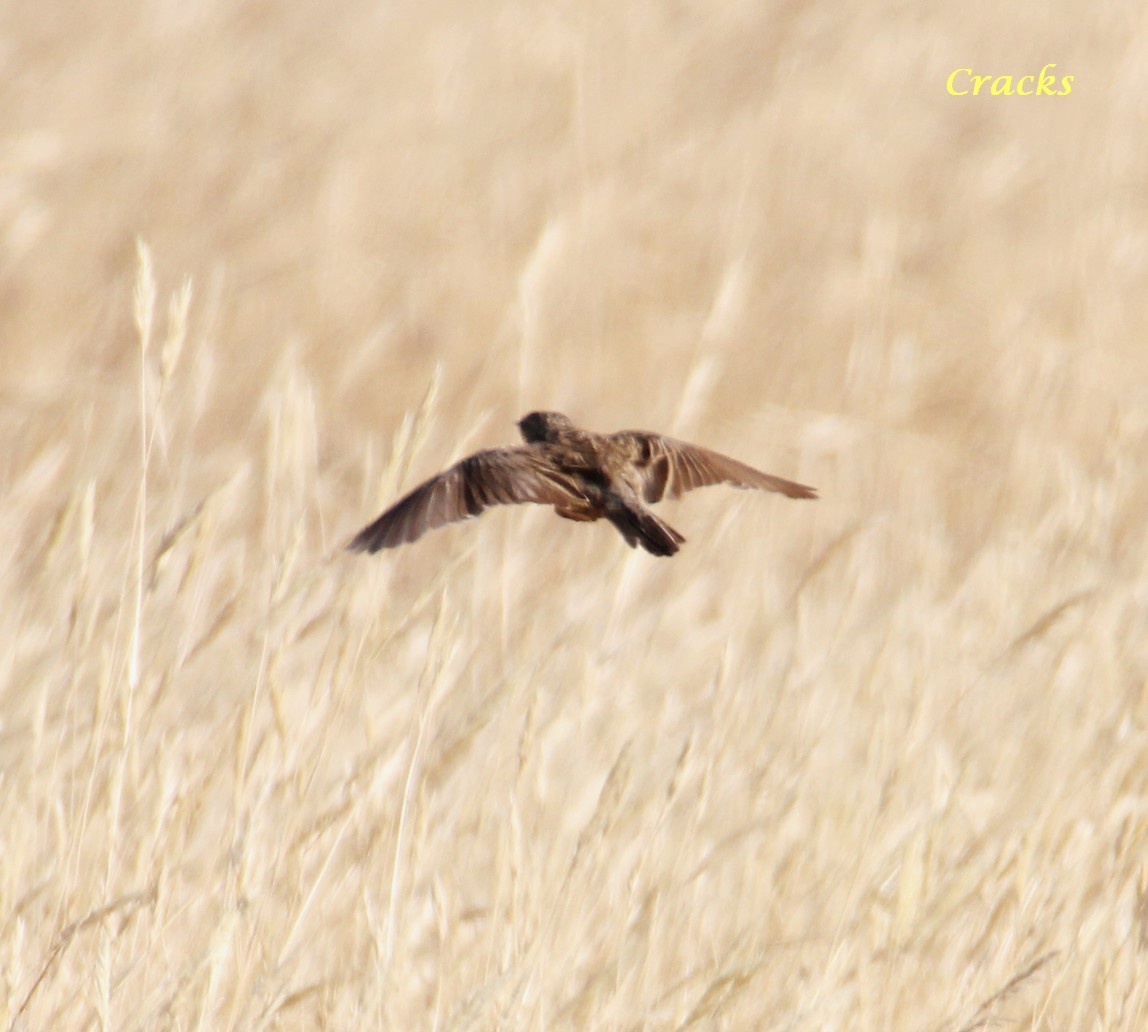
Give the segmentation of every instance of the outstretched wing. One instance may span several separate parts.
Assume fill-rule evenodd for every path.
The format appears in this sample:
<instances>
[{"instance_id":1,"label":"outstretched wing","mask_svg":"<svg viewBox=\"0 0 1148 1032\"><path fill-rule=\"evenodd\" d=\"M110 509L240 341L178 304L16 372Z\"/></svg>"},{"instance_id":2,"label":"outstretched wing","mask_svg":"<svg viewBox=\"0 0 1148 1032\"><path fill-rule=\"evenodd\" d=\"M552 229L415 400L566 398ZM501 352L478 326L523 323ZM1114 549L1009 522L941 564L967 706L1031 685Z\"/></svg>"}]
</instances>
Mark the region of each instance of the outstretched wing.
<instances>
[{"instance_id":1,"label":"outstretched wing","mask_svg":"<svg viewBox=\"0 0 1148 1032\"><path fill-rule=\"evenodd\" d=\"M648 503L659 502L663 497L676 498L687 491L715 484L727 484L735 487L761 489L781 493L792 498L817 498L817 492L815 488L762 472L732 458L704 448L656 434L638 431L625 431L612 436L618 441L625 442L641 475L643 496Z\"/></svg>"},{"instance_id":2,"label":"outstretched wing","mask_svg":"<svg viewBox=\"0 0 1148 1032\"><path fill-rule=\"evenodd\" d=\"M576 487L554 469L540 449L535 447L497 449L476 453L417 487L358 533L347 546L348 550L372 553L416 540L428 531L450 523L475 517L492 505L531 503L562 505L581 498Z\"/></svg>"}]
</instances>

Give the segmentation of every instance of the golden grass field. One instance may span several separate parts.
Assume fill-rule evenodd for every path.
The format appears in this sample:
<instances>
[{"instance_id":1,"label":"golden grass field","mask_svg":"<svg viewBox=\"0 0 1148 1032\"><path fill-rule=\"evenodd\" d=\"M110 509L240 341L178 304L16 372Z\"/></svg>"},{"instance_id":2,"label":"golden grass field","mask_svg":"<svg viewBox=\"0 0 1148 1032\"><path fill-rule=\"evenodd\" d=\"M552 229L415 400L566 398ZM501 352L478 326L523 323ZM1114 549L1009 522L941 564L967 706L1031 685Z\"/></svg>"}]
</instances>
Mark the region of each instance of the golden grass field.
<instances>
[{"instance_id":1,"label":"golden grass field","mask_svg":"<svg viewBox=\"0 0 1148 1032\"><path fill-rule=\"evenodd\" d=\"M749 3L200 2L10 4L0 20L0 543L0 1029L1138 1030L1148 1027L1148 101L1148 17L1142 4L921 5ZM595 430L644 427L692 439L821 490L815 504L713 488L659 508L690 541L672 561L630 551L608 524L575 525L532 507L504 509L372 558L342 553L347 538L404 490L470 451L516 440L515 419L532 408L558 408ZM1051 62L1076 80L1070 97L948 96L950 71L1029 75Z\"/></svg>"}]
</instances>

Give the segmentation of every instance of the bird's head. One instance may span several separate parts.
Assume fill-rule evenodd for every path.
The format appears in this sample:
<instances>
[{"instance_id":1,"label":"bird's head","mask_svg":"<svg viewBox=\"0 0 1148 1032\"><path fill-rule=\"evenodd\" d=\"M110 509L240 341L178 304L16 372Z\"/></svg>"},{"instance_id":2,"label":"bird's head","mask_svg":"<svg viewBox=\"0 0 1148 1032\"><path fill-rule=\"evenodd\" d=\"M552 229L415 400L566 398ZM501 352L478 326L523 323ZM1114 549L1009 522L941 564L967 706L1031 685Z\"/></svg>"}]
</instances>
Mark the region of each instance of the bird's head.
<instances>
[{"instance_id":1,"label":"bird's head","mask_svg":"<svg viewBox=\"0 0 1148 1032\"><path fill-rule=\"evenodd\" d=\"M569 418L560 413L544 411L540 412L532 412L522 418L517 424L524 440L528 443L552 443L556 441L558 436L561 431L574 429L574 425Z\"/></svg>"}]
</instances>

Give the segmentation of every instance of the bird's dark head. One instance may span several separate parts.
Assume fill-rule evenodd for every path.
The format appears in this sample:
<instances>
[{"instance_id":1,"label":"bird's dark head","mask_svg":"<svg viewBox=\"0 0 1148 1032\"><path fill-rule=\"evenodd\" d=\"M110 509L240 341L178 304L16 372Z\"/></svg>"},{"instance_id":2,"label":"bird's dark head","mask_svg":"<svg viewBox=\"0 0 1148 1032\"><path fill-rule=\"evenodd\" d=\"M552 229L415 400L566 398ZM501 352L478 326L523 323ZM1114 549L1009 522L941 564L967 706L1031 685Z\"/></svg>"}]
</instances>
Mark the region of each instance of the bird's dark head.
<instances>
[{"instance_id":1,"label":"bird's dark head","mask_svg":"<svg viewBox=\"0 0 1148 1032\"><path fill-rule=\"evenodd\" d=\"M554 443L562 431L574 429L574 425L569 418L559 412L532 412L522 418L517 424L524 440L528 443Z\"/></svg>"}]
</instances>

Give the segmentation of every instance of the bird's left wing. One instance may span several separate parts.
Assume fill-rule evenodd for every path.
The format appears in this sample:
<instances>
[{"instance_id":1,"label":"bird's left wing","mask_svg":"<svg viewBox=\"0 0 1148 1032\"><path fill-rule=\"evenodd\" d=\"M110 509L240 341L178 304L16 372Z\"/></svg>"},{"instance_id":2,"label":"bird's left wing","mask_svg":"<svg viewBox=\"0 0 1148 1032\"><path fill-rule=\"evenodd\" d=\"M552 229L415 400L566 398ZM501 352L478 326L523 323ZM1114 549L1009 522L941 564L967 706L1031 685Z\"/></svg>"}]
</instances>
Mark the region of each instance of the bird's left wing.
<instances>
[{"instance_id":1,"label":"bird's left wing","mask_svg":"<svg viewBox=\"0 0 1148 1032\"><path fill-rule=\"evenodd\" d=\"M416 540L428 531L450 523L475 517L493 505L531 503L563 505L579 497L576 488L553 467L542 450L534 446L495 449L474 454L417 487L358 533L347 546L348 550L372 553Z\"/></svg>"}]
</instances>

